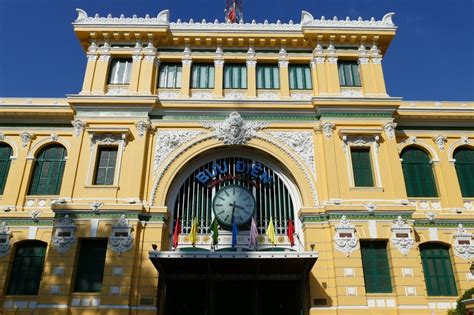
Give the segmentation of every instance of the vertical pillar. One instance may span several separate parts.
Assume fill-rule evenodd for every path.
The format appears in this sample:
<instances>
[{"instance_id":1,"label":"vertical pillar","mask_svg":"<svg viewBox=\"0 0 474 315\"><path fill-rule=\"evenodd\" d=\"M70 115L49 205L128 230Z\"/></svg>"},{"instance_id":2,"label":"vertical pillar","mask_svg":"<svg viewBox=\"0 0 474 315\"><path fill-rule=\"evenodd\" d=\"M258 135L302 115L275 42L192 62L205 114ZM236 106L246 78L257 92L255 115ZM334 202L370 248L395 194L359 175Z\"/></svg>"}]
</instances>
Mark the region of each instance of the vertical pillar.
<instances>
[{"instance_id":1,"label":"vertical pillar","mask_svg":"<svg viewBox=\"0 0 474 315\"><path fill-rule=\"evenodd\" d=\"M189 47L189 46L186 46L183 53L182 62L182 80L181 93L180 93L182 97L190 97L190 91L191 69L192 62L191 51Z\"/></svg>"},{"instance_id":2,"label":"vertical pillar","mask_svg":"<svg viewBox=\"0 0 474 315\"><path fill-rule=\"evenodd\" d=\"M288 65L289 63L286 50L282 47L279 54L280 55L278 65L279 63L280 83L280 97L283 98L290 98L289 78Z\"/></svg>"},{"instance_id":3,"label":"vertical pillar","mask_svg":"<svg viewBox=\"0 0 474 315\"><path fill-rule=\"evenodd\" d=\"M314 61L316 65L316 69L312 72L316 74L316 78L314 81L318 83L317 84L319 88L319 94L327 94L328 92L328 87L326 77L325 58L323 55L323 49L321 45L317 44L316 48L314 50L314 57L313 61Z\"/></svg>"},{"instance_id":4,"label":"vertical pillar","mask_svg":"<svg viewBox=\"0 0 474 315\"><path fill-rule=\"evenodd\" d=\"M319 95L319 85L317 71L317 65L316 58L313 58L310 63L311 72L313 96L314 97Z\"/></svg>"},{"instance_id":5,"label":"vertical pillar","mask_svg":"<svg viewBox=\"0 0 474 315\"><path fill-rule=\"evenodd\" d=\"M160 62L156 57L156 48L150 43L147 47L143 49L144 57L144 61L142 62L140 76L138 91L140 95L141 94L151 95L154 90L155 80L156 64Z\"/></svg>"},{"instance_id":6,"label":"vertical pillar","mask_svg":"<svg viewBox=\"0 0 474 315\"><path fill-rule=\"evenodd\" d=\"M246 62L247 66L247 83L248 81L247 90L247 96L250 98L255 98L257 97L256 76L256 65L257 63L254 50L251 46L248 51L248 58Z\"/></svg>"},{"instance_id":7,"label":"vertical pillar","mask_svg":"<svg viewBox=\"0 0 474 315\"><path fill-rule=\"evenodd\" d=\"M99 48L99 59L96 66L96 70L94 74L93 84L92 91L93 94L105 94L105 88L107 84L108 73L110 60L111 59L110 52L110 45L106 42L103 46Z\"/></svg>"},{"instance_id":8,"label":"vertical pillar","mask_svg":"<svg viewBox=\"0 0 474 315\"><path fill-rule=\"evenodd\" d=\"M85 73L83 83L81 94L90 94L92 91L92 87L98 56L98 49L95 43L96 42L92 42L90 47L88 48L87 57L87 64Z\"/></svg>"},{"instance_id":9,"label":"vertical pillar","mask_svg":"<svg viewBox=\"0 0 474 315\"><path fill-rule=\"evenodd\" d=\"M328 84L328 94L340 94L340 87L338 70L336 50L332 44L330 44L327 50L328 54L326 60L327 60L326 65L326 76Z\"/></svg>"},{"instance_id":10,"label":"vertical pillar","mask_svg":"<svg viewBox=\"0 0 474 315\"><path fill-rule=\"evenodd\" d=\"M398 146L395 134L395 131L397 124L392 122L387 122L383 127L385 133L384 140L385 145L387 150L387 155L390 165L389 169L391 176L390 180L384 179L384 185L393 185L393 190L394 194L392 198L394 199L405 200L407 199L407 193L406 191L402 167L400 162L400 158L398 150Z\"/></svg>"},{"instance_id":11,"label":"vertical pillar","mask_svg":"<svg viewBox=\"0 0 474 315\"><path fill-rule=\"evenodd\" d=\"M140 78L141 65L143 57L142 52L142 47L140 43L136 43L135 49L134 53L132 57L133 60L131 72L129 88L129 91L133 93L137 93L139 84Z\"/></svg>"},{"instance_id":12,"label":"vertical pillar","mask_svg":"<svg viewBox=\"0 0 474 315\"><path fill-rule=\"evenodd\" d=\"M360 72L362 89L364 95L372 95L376 93L375 86L375 79L373 74L372 67L369 63L369 56L366 49L364 45L359 46L359 56L358 61Z\"/></svg>"},{"instance_id":13,"label":"vertical pillar","mask_svg":"<svg viewBox=\"0 0 474 315\"><path fill-rule=\"evenodd\" d=\"M214 90L213 94L215 98L221 98L224 96L223 93L223 88L224 70L223 72L224 66L224 61L223 52L221 47L217 47L216 52L216 56L214 60L215 72L215 79Z\"/></svg>"},{"instance_id":14,"label":"vertical pillar","mask_svg":"<svg viewBox=\"0 0 474 315\"><path fill-rule=\"evenodd\" d=\"M321 123L321 127L325 140L323 143L324 149L324 158L326 162L326 174L327 182L326 187L328 187L328 200L335 199L340 199L340 194L338 174L337 162L335 146L335 142L333 132L335 128L335 124L331 122L327 121Z\"/></svg>"},{"instance_id":15,"label":"vertical pillar","mask_svg":"<svg viewBox=\"0 0 474 315\"><path fill-rule=\"evenodd\" d=\"M373 72L374 77L375 89L375 93L379 95L386 95L386 88L383 73L381 62L382 61L382 57L376 45L372 45L371 51L373 55L371 59L372 72Z\"/></svg>"}]
</instances>

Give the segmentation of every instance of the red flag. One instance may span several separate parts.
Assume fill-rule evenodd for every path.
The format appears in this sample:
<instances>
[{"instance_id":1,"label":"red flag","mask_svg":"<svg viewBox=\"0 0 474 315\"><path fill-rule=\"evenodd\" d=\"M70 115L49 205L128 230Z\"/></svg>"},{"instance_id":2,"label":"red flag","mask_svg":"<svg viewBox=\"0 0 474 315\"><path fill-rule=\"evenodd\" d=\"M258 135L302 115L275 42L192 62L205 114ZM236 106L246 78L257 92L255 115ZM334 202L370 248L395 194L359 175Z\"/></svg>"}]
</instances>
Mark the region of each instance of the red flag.
<instances>
[{"instance_id":1,"label":"red flag","mask_svg":"<svg viewBox=\"0 0 474 315\"><path fill-rule=\"evenodd\" d=\"M295 245L294 238L295 229L293 223L291 219L289 219L288 222L287 235L290 242L291 246L293 246Z\"/></svg>"},{"instance_id":2,"label":"red flag","mask_svg":"<svg viewBox=\"0 0 474 315\"><path fill-rule=\"evenodd\" d=\"M178 246L179 240L179 235L181 232L181 227L179 218L177 218L174 231L173 238L173 246L175 250Z\"/></svg>"}]
</instances>

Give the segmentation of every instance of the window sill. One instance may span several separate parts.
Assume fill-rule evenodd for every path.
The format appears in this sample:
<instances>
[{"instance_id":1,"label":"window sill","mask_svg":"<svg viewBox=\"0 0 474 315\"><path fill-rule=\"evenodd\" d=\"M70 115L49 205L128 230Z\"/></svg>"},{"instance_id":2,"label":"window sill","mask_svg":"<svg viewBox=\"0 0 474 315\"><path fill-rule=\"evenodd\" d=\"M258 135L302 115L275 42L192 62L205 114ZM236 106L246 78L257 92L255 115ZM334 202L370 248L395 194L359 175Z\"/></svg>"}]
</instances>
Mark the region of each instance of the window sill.
<instances>
[{"instance_id":1,"label":"window sill","mask_svg":"<svg viewBox=\"0 0 474 315\"><path fill-rule=\"evenodd\" d=\"M384 191L383 187L349 187L350 191L371 191L382 192Z\"/></svg>"},{"instance_id":2,"label":"window sill","mask_svg":"<svg viewBox=\"0 0 474 315\"><path fill-rule=\"evenodd\" d=\"M117 189L120 187L117 185L85 185L85 188L102 188L113 189Z\"/></svg>"},{"instance_id":3,"label":"window sill","mask_svg":"<svg viewBox=\"0 0 474 315\"><path fill-rule=\"evenodd\" d=\"M374 297L378 296L385 297L393 297L391 296L395 297L396 295L396 293L392 292L388 293L366 293L367 296Z\"/></svg>"}]
</instances>

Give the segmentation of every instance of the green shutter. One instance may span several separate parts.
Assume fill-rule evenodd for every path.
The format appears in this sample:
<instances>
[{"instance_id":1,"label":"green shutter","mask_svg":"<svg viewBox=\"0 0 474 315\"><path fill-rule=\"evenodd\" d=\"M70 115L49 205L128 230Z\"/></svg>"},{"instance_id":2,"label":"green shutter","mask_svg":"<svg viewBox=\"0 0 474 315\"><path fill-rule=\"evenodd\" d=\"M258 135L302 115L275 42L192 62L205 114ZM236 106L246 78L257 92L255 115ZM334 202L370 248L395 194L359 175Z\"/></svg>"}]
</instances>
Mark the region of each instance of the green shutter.
<instances>
[{"instance_id":1,"label":"green shutter","mask_svg":"<svg viewBox=\"0 0 474 315\"><path fill-rule=\"evenodd\" d=\"M455 167L459 183L463 197L474 197L474 149L467 147L461 147L456 150L453 156L455 160Z\"/></svg>"},{"instance_id":2,"label":"green shutter","mask_svg":"<svg viewBox=\"0 0 474 315\"><path fill-rule=\"evenodd\" d=\"M450 259L449 248L441 244L435 243L428 243L420 245L421 257L427 291L429 296L456 296L457 292L455 280Z\"/></svg>"},{"instance_id":3,"label":"green shutter","mask_svg":"<svg viewBox=\"0 0 474 315\"><path fill-rule=\"evenodd\" d=\"M27 241L20 243L16 246L14 260L11 268L7 290L7 295L37 295L38 293L42 275L47 244L39 241Z\"/></svg>"},{"instance_id":4,"label":"green shutter","mask_svg":"<svg viewBox=\"0 0 474 315\"><path fill-rule=\"evenodd\" d=\"M360 241L361 249L365 286L367 293L392 293L392 288L389 265L386 247L386 241Z\"/></svg>"},{"instance_id":5,"label":"green shutter","mask_svg":"<svg viewBox=\"0 0 474 315\"><path fill-rule=\"evenodd\" d=\"M438 196L432 168L429 157L423 150L415 147L409 147L402 152L402 165L408 197L436 197Z\"/></svg>"},{"instance_id":6,"label":"green shutter","mask_svg":"<svg viewBox=\"0 0 474 315\"><path fill-rule=\"evenodd\" d=\"M32 178L29 191L29 195L59 195L66 160L65 158L66 150L61 145L52 145L41 150L35 162Z\"/></svg>"},{"instance_id":7,"label":"green shutter","mask_svg":"<svg viewBox=\"0 0 474 315\"><path fill-rule=\"evenodd\" d=\"M247 70L245 64L226 64L224 67L224 89L247 89Z\"/></svg>"},{"instance_id":8,"label":"green shutter","mask_svg":"<svg viewBox=\"0 0 474 315\"><path fill-rule=\"evenodd\" d=\"M115 146L103 146L99 148L97 155L97 160L96 167L94 185L111 185L114 183L114 179L116 164L118 148Z\"/></svg>"},{"instance_id":9,"label":"green shutter","mask_svg":"<svg viewBox=\"0 0 474 315\"><path fill-rule=\"evenodd\" d=\"M310 65L290 65L289 68L289 73L290 89L293 90L293 89L297 90L312 89L311 72L309 66Z\"/></svg>"},{"instance_id":10,"label":"green shutter","mask_svg":"<svg viewBox=\"0 0 474 315\"><path fill-rule=\"evenodd\" d=\"M104 270L107 246L107 239L81 239L80 244L79 255L76 266L77 266L75 278L74 292L101 292L102 284Z\"/></svg>"},{"instance_id":11,"label":"green shutter","mask_svg":"<svg viewBox=\"0 0 474 315\"><path fill-rule=\"evenodd\" d=\"M258 64L257 67L257 89L279 89L279 70L278 65L266 64Z\"/></svg>"},{"instance_id":12,"label":"green shutter","mask_svg":"<svg viewBox=\"0 0 474 315\"><path fill-rule=\"evenodd\" d=\"M355 61L341 61L338 63L339 81L341 86L352 87L360 87L361 85L359 64Z\"/></svg>"},{"instance_id":13,"label":"green shutter","mask_svg":"<svg viewBox=\"0 0 474 315\"><path fill-rule=\"evenodd\" d=\"M354 179L354 183L356 187L373 187L374 185L372 168L370 156L370 148L351 148L351 154L352 164Z\"/></svg>"},{"instance_id":14,"label":"green shutter","mask_svg":"<svg viewBox=\"0 0 474 315\"><path fill-rule=\"evenodd\" d=\"M2 143L1 145L0 143L0 195L2 195L3 194L7 178L9 171L11 161L12 149L10 146Z\"/></svg>"}]
</instances>

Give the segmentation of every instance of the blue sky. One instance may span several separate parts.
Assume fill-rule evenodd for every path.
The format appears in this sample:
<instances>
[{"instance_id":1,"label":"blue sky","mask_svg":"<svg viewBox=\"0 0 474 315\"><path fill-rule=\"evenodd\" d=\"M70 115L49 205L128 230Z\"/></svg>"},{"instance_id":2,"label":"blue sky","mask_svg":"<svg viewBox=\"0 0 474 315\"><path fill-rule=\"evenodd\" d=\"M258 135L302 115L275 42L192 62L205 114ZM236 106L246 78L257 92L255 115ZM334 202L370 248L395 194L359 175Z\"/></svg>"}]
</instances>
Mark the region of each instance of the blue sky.
<instances>
[{"instance_id":1,"label":"blue sky","mask_svg":"<svg viewBox=\"0 0 474 315\"><path fill-rule=\"evenodd\" d=\"M468 0L313 0L244 0L245 21L255 20L260 21L292 20L299 22L302 9L308 11L318 18L323 15L327 18L335 16L368 19L373 16L378 20L387 12L395 12L394 22L400 28L383 61L384 72L388 91L391 96L399 96L409 100L474 100L474 0ZM66 94L78 93L81 88L86 59L73 32L71 23L76 17L75 7L84 9L91 15L95 13L105 15L110 12L116 17L122 13L128 16L135 14L142 16L146 14L155 15L163 9L171 9L171 21L193 19L222 20L225 0L38 0L0 0L0 97L62 97Z\"/></svg>"}]
</instances>

